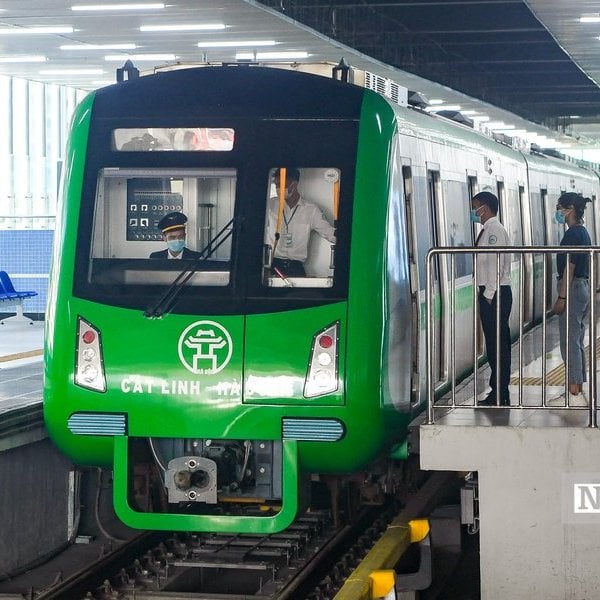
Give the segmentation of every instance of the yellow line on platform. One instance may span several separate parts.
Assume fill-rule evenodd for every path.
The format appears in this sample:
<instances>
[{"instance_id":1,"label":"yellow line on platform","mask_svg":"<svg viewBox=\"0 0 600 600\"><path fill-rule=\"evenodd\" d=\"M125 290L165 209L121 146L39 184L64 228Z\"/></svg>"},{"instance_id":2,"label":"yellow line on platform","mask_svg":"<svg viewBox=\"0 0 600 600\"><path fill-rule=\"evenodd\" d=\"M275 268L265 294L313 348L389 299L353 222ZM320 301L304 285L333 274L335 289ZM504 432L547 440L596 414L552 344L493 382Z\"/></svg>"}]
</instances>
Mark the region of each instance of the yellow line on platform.
<instances>
[{"instance_id":1,"label":"yellow line on platform","mask_svg":"<svg viewBox=\"0 0 600 600\"><path fill-rule=\"evenodd\" d=\"M12 354L4 356L0 356L0 362L6 362L37 356L43 355L43 348L34 350Z\"/></svg>"},{"instance_id":2,"label":"yellow line on platform","mask_svg":"<svg viewBox=\"0 0 600 600\"><path fill-rule=\"evenodd\" d=\"M554 385L556 386L565 384L565 364L561 364L556 367L547 373L546 380L546 385ZM543 384L543 377L524 377L522 380L522 385L529 386L539 386ZM519 385L520 380L517 376L510 379L510 385ZM600 343L596 343L596 354L597 358L600 358ZM588 363L589 349L589 344L584 350L587 364ZM600 337L597 341L600 342Z\"/></svg>"}]
</instances>

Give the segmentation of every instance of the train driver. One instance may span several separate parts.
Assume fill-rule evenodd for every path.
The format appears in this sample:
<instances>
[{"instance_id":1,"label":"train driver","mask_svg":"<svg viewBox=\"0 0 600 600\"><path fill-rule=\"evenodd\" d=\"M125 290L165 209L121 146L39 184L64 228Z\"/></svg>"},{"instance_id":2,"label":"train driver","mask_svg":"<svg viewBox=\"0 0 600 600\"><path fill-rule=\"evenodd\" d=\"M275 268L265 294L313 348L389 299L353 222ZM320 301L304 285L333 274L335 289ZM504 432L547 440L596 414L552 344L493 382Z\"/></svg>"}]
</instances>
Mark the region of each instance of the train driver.
<instances>
[{"instance_id":1,"label":"train driver","mask_svg":"<svg viewBox=\"0 0 600 600\"><path fill-rule=\"evenodd\" d=\"M299 189L300 173L298 169L291 167L286 169L285 190L285 203L281 220L281 227L279 240L275 241L279 206L280 170L275 170L274 181L277 192L277 197L270 198L265 242L275 249L271 266L278 269L285 275L291 277L306 277L304 264L307 258L311 232L314 231L332 244L336 244L335 230L317 206L305 200L301 195Z\"/></svg>"},{"instance_id":2,"label":"train driver","mask_svg":"<svg viewBox=\"0 0 600 600\"><path fill-rule=\"evenodd\" d=\"M158 223L158 228L161 232L163 241L167 244L167 249L151 253L149 258L158 259L175 259L194 260L200 257L200 254L185 247L186 243L186 230L187 216L180 212L173 212L164 216Z\"/></svg>"}]
</instances>

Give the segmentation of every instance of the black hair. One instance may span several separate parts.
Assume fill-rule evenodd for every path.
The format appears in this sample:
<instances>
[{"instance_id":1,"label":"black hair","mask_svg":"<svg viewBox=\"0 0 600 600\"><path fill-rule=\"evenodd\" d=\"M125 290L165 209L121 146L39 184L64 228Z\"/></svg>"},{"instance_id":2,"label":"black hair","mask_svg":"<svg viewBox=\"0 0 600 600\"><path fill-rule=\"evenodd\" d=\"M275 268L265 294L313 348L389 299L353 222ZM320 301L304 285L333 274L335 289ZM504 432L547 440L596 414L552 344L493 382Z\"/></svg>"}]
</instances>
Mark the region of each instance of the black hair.
<instances>
[{"instance_id":1,"label":"black hair","mask_svg":"<svg viewBox=\"0 0 600 600\"><path fill-rule=\"evenodd\" d=\"M578 220L582 220L587 203L593 201L589 198L585 198L580 194L573 192L567 192L562 194L558 199L558 205L564 208L568 208L573 207L575 211Z\"/></svg>"},{"instance_id":2,"label":"black hair","mask_svg":"<svg viewBox=\"0 0 600 600\"><path fill-rule=\"evenodd\" d=\"M496 195L490 192L486 191L482 191L473 196L472 200L477 200L480 204L488 206L493 214L496 215L498 212L499 201Z\"/></svg>"},{"instance_id":3,"label":"black hair","mask_svg":"<svg viewBox=\"0 0 600 600\"><path fill-rule=\"evenodd\" d=\"M294 181L299 182L300 176L300 172L297 168L293 167L283 167L286 168L286 181ZM275 180L278 184L279 180L280 168L276 169L274 174Z\"/></svg>"}]
</instances>

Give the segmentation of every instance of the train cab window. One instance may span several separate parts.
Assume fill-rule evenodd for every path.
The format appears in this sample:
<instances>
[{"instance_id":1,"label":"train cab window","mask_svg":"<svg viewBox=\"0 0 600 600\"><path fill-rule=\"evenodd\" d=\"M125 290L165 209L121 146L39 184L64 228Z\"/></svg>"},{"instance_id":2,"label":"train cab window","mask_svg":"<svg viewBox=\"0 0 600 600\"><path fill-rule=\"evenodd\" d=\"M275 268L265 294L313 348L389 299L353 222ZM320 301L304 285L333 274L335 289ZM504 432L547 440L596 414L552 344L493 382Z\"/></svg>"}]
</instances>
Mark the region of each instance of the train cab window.
<instances>
[{"instance_id":1,"label":"train cab window","mask_svg":"<svg viewBox=\"0 0 600 600\"><path fill-rule=\"evenodd\" d=\"M146 152L179 151L195 152L210 151L232 151L234 142L234 130L230 128L215 128L198 127L194 128L137 128L117 129L113 131L112 142L112 149L121 152Z\"/></svg>"},{"instance_id":2,"label":"train cab window","mask_svg":"<svg viewBox=\"0 0 600 600\"><path fill-rule=\"evenodd\" d=\"M101 169L98 179L88 283L126 285L170 285L181 271L195 271L185 283L189 286L227 286L230 279L231 241L236 182L236 169ZM177 230L179 239L185 239L185 248L174 253L168 248L168 235L162 233L159 223L169 213L183 213L185 219L185 237L181 229Z\"/></svg>"},{"instance_id":3,"label":"train cab window","mask_svg":"<svg viewBox=\"0 0 600 600\"><path fill-rule=\"evenodd\" d=\"M336 223L339 203L340 171L336 168L311 168L275 167L270 170L267 184L263 266L263 285L270 287L284 287L327 288L332 287L334 274L334 252L336 240Z\"/></svg>"}]
</instances>

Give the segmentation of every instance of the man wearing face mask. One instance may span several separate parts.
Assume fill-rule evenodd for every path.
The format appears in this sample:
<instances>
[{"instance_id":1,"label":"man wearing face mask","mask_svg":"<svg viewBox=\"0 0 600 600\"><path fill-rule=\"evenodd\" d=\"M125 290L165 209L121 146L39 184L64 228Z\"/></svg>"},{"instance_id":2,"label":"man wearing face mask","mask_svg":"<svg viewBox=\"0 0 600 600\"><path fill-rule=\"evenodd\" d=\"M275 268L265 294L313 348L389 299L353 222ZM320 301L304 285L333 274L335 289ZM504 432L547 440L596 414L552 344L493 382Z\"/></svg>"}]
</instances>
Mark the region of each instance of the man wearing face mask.
<instances>
[{"instance_id":1,"label":"man wearing face mask","mask_svg":"<svg viewBox=\"0 0 600 600\"><path fill-rule=\"evenodd\" d=\"M509 320L512 304L512 293L510 285L510 253L500 253L499 258L494 254L478 254L477 259L477 276L479 313L485 340L487 356L491 371L489 383L491 390L487 397L477 404L487 406L510 406L509 387L511 364L511 346ZM485 191L477 194L472 198L471 220L483 224L476 241L476 247L505 247L511 245L507 231L497 217L499 202L497 197L490 192ZM499 338L500 356L496 352L498 334ZM500 390L497 389L497 376L498 366ZM499 330L496 321L498 309L499 311ZM496 289L499 281L500 289Z\"/></svg>"},{"instance_id":2,"label":"man wearing face mask","mask_svg":"<svg viewBox=\"0 0 600 600\"><path fill-rule=\"evenodd\" d=\"M279 207L279 200L277 196L270 199L266 238L264 242L275 249L272 267L277 269L285 275L291 277L306 277L304 265L308 255L308 248L311 232L313 231L334 245L336 241L334 229L317 206L303 199L298 188L301 173L295 168L286 168L285 185L285 203L283 210L279 239L275 242L275 233ZM277 193L279 195L280 175L279 168L274 174L274 182Z\"/></svg>"},{"instance_id":3,"label":"man wearing face mask","mask_svg":"<svg viewBox=\"0 0 600 600\"><path fill-rule=\"evenodd\" d=\"M173 212L164 216L158 223L158 228L161 232L163 241L167 243L167 249L151 253L149 258L156 259L173 259L194 260L200 257L200 254L185 247L186 241L186 228L187 216L180 212Z\"/></svg>"}]
</instances>

